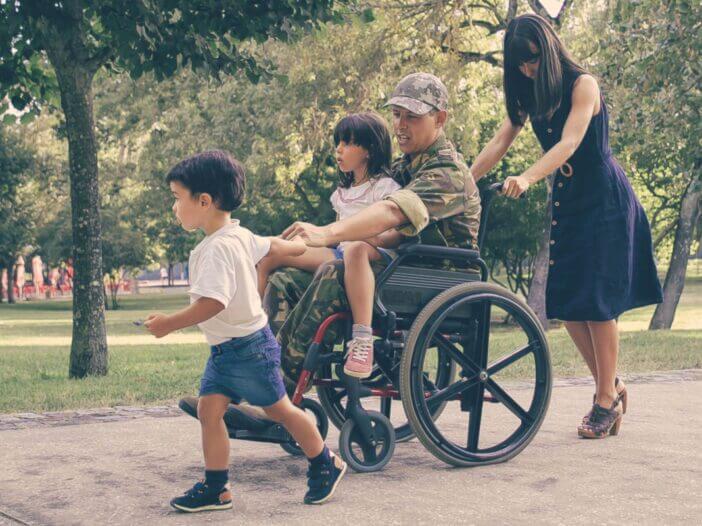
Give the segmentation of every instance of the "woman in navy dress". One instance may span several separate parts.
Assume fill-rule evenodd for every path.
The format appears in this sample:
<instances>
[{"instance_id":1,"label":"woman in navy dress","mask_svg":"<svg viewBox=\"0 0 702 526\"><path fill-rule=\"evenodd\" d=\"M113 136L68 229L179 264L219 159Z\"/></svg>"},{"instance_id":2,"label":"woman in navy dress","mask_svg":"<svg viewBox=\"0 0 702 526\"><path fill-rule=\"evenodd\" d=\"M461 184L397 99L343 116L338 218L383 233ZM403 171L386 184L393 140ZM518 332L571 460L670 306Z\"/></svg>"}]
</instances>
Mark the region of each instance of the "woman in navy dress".
<instances>
[{"instance_id":1,"label":"woman in navy dress","mask_svg":"<svg viewBox=\"0 0 702 526\"><path fill-rule=\"evenodd\" d=\"M528 119L545 153L537 162L522 174L505 180L503 194L516 199L532 185L555 171L556 175L553 187L549 266L546 294L547 317L562 320L595 379L596 391L592 408L578 427L578 435L588 438L601 438L618 433L627 400L625 386L616 376L619 339L616 319L626 310L663 301L653 256L650 228L645 213L621 167L611 154L608 138L608 114L597 81L573 60L547 21L539 16L528 14L516 18L509 24L504 41L504 89L508 116L501 128L476 159L471 169L476 180L483 176L502 158Z\"/></svg>"}]
</instances>

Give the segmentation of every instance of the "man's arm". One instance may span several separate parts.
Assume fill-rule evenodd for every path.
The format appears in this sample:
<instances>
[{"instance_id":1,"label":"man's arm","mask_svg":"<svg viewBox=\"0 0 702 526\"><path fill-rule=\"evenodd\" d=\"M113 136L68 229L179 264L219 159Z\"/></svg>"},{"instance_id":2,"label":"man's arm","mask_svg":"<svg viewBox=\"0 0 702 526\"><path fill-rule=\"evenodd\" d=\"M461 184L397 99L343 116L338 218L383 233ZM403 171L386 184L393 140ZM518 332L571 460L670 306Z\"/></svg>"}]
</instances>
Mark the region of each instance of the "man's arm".
<instances>
[{"instance_id":1,"label":"man's arm","mask_svg":"<svg viewBox=\"0 0 702 526\"><path fill-rule=\"evenodd\" d=\"M169 315L158 313L150 314L145 320L144 325L154 337L161 338L174 331L201 323L213 317L226 308L222 303L214 299L205 297L201 297L196 301L186 308Z\"/></svg>"},{"instance_id":2,"label":"man's arm","mask_svg":"<svg viewBox=\"0 0 702 526\"><path fill-rule=\"evenodd\" d=\"M308 246L331 246L343 241L351 241L364 240L408 222L408 218L396 203L386 199L375 203L357 213L343 220L335 222L323 227L316 226L308 223L295 222L282 233L283 239L291 239L299 235Z\"/></svg>"}]
</instances>

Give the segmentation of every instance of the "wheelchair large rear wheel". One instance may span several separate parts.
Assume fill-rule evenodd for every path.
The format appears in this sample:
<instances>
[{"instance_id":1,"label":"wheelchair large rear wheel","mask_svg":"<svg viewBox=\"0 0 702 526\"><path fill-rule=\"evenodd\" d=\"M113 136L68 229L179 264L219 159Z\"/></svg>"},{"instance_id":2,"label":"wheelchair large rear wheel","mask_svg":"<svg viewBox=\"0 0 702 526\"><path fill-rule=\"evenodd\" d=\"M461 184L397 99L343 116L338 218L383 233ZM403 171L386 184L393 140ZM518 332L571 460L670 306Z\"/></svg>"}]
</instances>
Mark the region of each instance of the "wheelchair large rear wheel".
<instances>
[{"instance_id":1,"label":"wheelchair large rear wheel","mask_svg":"<svg viewBox=\"0 0 702 526\"><path fill-rule=\"evenodd\" d=\"M546 414L551 394L551 367L547 340L538 319L522 299L503 288L490 283L474 282L457 285L439 294L424 307L411 327L400 365L400 389L402 402L411 428L425 447L440 460L455 466L471 466L503 462L519 454L535 436ZM437 348L442 350L459 369L458 379L436 392L427 392L424 383L425 373L436 367L431 358ZM449 403L439 419L432 418L432 408L441 403Z\"/></svg>"}]
</instances>

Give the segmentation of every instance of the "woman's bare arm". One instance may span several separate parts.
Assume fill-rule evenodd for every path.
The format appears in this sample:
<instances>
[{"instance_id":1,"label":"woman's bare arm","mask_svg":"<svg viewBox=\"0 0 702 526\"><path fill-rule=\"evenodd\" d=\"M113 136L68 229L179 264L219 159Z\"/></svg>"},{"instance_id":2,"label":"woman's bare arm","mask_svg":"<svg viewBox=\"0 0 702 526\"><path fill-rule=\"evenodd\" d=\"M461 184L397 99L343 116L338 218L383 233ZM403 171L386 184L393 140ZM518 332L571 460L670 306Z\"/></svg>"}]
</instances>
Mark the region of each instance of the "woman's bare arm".
<instances>
[{"instance_id":1,"label":"woman's bare arm","mask_svg":"<svg viewBox=\"0 0 702 526\"><path fill-rule=\"evenodd\" d=\"M471 167L471 172L476 182L489 172L503 157L515 139L522 129L522 126L515 126L508 117L507 117L497 132L479 154Z\"/></svg>"},{"instance_id":2,"label":"woman's bare arm","mask_svg":"<svg viewBox=\"0 0 702 526\"><path fill-rule=\"evenodd\" d=\"M544 178L566 162L574 153L582 141L587 131L590 121L599 109L599 88L595 79L589 75L582 75L573 87L572 106L564 127L561 140L550 149L533 165L518 177L509 177L505 180L503 193L511 197L517 197L531 185Z\"/></svg>"}]
</instances>

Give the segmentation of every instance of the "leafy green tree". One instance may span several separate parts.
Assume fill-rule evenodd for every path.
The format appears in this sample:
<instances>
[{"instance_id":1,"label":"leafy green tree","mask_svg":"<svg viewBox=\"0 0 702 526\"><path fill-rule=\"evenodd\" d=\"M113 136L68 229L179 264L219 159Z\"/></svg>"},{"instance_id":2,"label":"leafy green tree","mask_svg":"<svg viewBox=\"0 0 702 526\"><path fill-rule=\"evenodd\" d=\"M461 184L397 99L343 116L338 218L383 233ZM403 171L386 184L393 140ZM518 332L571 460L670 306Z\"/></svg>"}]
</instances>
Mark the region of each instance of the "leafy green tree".
<instances>
[{"instance_id":1,"label":"leafy green tree","mask_svg":"<svg viewBox=\"0 0 702 526\"><path fill-rule=\"evenodd\" d=\"M695 237L694 230L701 214L702 190L702 14L698 3L684 0L647 1L636 2L616 1L606 15L609 22L601 37L603 45L603 73L610 84L616 105L614 137L635 178L644 188L659 255L669 253L670 264L665 278L663 303L656 307L649 329L670 329L678 302L683 290L688 260Z\"/></svg>"},{"instance_id":2,"label":"leafy green tree","mask_svg":"<svg viewBox=\"0 0 702 526\"><path fill-rule=\"evenodd\" d=\"M0 96L7 95L17 110L37 109L44 103L55 103L58 95L66 121L70 165L73 250L75 268L73 334L69 371L70 377L83 377L89 374L106 374L108 368L102 281L101 233L99 207L97 147L93 114L93 77L103 67L125 70L135 77L152 71L158 80L173 75L179 67L188 66L216 74L242 71L253 81L266 73L267 67L253 52L252 40L263 41L269 38L288 38L292 32L334 15L331 0L261 3L244 1L212 2L205 0L158 0L126 2L103 0L87 4L78 0L47 2L39 0L19 0L0 3Z\"/></svg>"},{"instance_id":3,"label":"leafy green tree","mask_svg":"<svg viewBox=\"0 0 702 526\"><path fill-rule=\"evenodd\" d=\"M109 283L108 288L113 310L119 308L117 296L119 284L125 276L125 272L132 272L150 261L153 252L146 238L139 230L133 220L135 215L128 208L112 207L107 209L103 208L102 212L103 240L102 247L105 272Z\"/></svg>"},{"instance_id":4,"label":"leafy green tree","mask_svg":"<svg viewBox=\"0 0 702 526\"><path fill-rule=\"evenodd\" d=\"M36 218L36 204L32 195L31 180L32 170L34 166L34 152L25 144L17 134L0 126L0 272L4 267L8 273L8 288L7 295L9 304L15 302L13 288L15 263L25 246L33 241L34 227L34 222ZM0 289L0 301L3 293Z\"/></svg>"}]
</instances>

